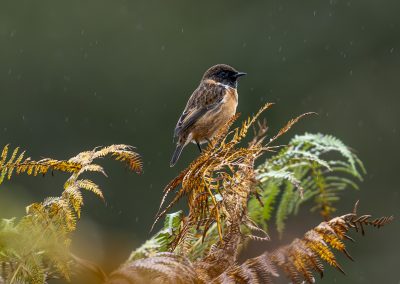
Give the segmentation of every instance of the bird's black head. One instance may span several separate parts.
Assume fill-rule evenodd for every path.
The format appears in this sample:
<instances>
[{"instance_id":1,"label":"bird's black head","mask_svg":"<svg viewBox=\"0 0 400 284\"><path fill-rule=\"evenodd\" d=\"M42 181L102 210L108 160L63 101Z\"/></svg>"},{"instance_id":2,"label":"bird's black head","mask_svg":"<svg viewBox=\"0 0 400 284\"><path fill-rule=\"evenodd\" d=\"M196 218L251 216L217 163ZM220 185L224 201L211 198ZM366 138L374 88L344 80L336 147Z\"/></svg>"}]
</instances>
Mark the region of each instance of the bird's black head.
<instances>
[{"instance_id":1,"label":"bird's black head","mask_svg":"<svg viewBox=\"0 0 400 284\"><path fill-rule=\"evenodd\" d=\"M238 78L244 75L246 75L246 73L240 72L228 65L224 64L220 64L213 66L206 71L203 77L203 81L204 80L210 79L228 86L235 88L237 87L237 82Z\"/></svg>"}]
</instances>

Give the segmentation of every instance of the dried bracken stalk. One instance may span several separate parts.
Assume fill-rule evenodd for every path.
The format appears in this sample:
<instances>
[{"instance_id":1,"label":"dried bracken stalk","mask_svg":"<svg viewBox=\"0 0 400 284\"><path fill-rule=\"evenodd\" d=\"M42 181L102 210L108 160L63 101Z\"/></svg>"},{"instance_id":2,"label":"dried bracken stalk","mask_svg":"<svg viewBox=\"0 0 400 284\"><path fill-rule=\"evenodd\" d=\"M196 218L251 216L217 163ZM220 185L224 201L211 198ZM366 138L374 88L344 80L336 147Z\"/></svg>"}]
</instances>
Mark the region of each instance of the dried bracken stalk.
<instances>
[{"instance_id":1,"label":"dried bracken stalk","mask_svg":"<svg viewBox=\"0 0 400 284\"><path fill-rule=\"evenodd\" d=\"M315 114L317 114L314 112L308 112L290 120L284 127L280 129L276 135L271 138L267 144L267 146L269 145L276 140L281 136L291 129L291 127L299 121L299 120L308 115Z\"/></svg>"}]
</instances>

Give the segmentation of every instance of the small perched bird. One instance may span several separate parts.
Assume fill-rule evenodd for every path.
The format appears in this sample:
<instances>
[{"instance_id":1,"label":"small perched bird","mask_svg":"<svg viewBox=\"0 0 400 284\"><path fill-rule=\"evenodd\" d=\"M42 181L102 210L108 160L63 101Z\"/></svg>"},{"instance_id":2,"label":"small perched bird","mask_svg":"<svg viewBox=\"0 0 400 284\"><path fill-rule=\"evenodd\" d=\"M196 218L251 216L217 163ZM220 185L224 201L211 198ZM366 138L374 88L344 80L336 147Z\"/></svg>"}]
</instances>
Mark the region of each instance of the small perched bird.
<instances>
[{"instance_id":1,"label":"small perched bird","mask_svg":"<svg viewBox=\"0 0 400 284\"><path fill-rule=\"evenodd\" d=\"M229 65L219 64L208 69L203 76L198 87L192 94L188 101L186 106L175 127L174 136L178 138L177 145L169 166L174 167L184 147L190 142L196 143L201 153L200 143L208 142L224 124L235 114L238 103L238 94L237 92L238 78L247 73L239 72Z\"/></svg>"}]
</instances>

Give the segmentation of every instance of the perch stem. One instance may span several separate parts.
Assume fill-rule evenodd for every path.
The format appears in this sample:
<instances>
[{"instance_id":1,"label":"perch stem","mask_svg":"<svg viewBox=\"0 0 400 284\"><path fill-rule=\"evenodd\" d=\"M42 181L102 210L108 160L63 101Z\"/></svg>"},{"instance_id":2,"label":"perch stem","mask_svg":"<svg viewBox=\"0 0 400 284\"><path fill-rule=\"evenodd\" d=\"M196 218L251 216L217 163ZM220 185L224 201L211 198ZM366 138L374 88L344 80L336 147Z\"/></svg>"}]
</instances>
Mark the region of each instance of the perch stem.
<instances>
[{"instance_id":1,"label":"perch stem","mask_svg":"<svg viewBox=\"0 0 400 284\"><path fill-rule=\"evenodd\" d=\"M219 211L216 200L209 187L209 186L206 185L207 190L215 207L216 211L215 210L217 226L218 230L219 238L221 242L222 243L223 243L222 230L220 220L220 216Z\"/></svg>"}]
</instances>

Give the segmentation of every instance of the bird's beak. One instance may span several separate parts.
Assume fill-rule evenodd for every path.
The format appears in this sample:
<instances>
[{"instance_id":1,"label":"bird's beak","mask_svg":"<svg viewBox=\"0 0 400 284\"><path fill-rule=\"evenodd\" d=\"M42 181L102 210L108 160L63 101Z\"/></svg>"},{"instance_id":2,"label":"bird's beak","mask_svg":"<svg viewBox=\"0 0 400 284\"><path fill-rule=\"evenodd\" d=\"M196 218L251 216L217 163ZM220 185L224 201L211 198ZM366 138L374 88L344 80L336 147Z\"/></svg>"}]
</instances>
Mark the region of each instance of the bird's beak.
<instances>
[{"instance_id":1,"label":"bird's beak","mask_svg":"<svg viewBox=\"0 0 400 284\"><path fill-rule=\"evenodd\" d=\"M238 78L242 76L243 76L248 74L244 72L238 72L235 74L235 78Z\"/></svg>"}]
</instances>

